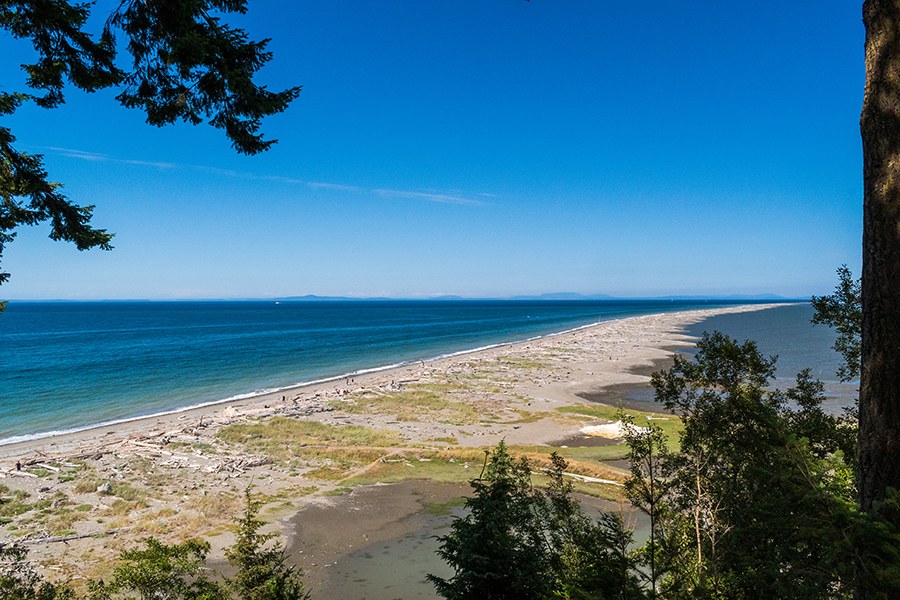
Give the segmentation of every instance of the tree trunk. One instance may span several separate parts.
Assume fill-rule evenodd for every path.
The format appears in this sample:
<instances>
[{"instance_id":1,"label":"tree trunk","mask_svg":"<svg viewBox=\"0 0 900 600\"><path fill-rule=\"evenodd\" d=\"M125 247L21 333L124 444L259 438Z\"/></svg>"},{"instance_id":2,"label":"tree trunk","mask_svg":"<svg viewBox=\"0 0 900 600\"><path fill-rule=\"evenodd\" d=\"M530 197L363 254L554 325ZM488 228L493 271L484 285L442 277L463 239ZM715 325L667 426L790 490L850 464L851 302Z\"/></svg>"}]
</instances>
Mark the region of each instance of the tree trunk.
<instances>
[{"instance_id":1,"label":"tree trunk","mask_svg":"<svg viewBox=\"0 0 900 600\"><path fill-rule=\"evenodd\" d=\"M875 502L884 498L888 487L900 490L900 0L864 0L863 19L866 29L865 57L866 81L861 121L864 197L862 288L862 357L859 436L860 499L863 510L869 511ZM887 514L887 518L900 527L900 514Z\"/></svg>"}]
</instances>

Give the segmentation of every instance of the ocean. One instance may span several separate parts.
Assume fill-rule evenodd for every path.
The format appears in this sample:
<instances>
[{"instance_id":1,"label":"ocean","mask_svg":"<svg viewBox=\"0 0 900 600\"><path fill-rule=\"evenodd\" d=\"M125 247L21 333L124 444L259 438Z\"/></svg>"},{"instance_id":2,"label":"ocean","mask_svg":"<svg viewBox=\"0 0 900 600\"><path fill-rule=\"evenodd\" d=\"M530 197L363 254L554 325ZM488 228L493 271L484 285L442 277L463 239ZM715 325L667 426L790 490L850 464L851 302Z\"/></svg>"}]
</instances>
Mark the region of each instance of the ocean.
<instances>
[{"instance_id":1,"label":"ocean","mask_svg":"<svg viewBox=\"0 0 900 600\"><path fill-rule=\"evenodd\" d=\"M719 301L459 301L163 302L11 302L0 319L0 444L232 399L463 352L492 345L534 338L615 318L729 305ZM725 326L766 332L777 344L796 342L801 355L825 355L834 337L822 326L811 339L802 338L796 331L809 329L807 304L786 313L782 307L735 316Z\"/></svg>"}]
</instances>

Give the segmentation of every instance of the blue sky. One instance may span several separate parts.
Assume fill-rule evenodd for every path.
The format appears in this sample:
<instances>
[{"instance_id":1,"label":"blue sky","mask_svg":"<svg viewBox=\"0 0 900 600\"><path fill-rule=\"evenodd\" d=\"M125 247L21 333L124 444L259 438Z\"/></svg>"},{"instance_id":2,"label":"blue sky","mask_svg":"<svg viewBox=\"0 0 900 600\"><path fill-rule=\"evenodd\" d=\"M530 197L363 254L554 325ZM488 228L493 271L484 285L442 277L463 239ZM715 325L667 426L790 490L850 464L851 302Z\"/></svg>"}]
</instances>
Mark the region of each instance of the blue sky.
<instances>
[{"instance_id":1,"label":"blue sky","mask_svg":"<svg viewBox=\"0 0 900 600\"><path fill-rule=\"evenodd\" d=\"M322 295L425 297L447 294L486 298L553 292L634 296L774 293L795 298L830 292L843 262L858 274L861 254L861 153L858 124L864 81L861 2L844 0L779 2L543 0L330 0L326 2L251 2L249 14L230 20L257 38L270 37L274 58L259 75L272 90L303 84L303 93L286 113L266 119L263 130L280 142L262 156L239 156L220 132L208 126L149 127L140 113L118 107L110 90L89 95L70 91L65 106L49 111L27 106L2 122L13 129L19 150L43 154L49 173L79 205L96 205L94 224L116 233L113 252L79 252L70 244L50 241L46 225L23 229L4 252L2 267L13 275L0 294L9 299L228 298ZM31 59L28 45L0 36L0 86L13 91L23 79L17 65Z\"/></svg>"}]
</instances>

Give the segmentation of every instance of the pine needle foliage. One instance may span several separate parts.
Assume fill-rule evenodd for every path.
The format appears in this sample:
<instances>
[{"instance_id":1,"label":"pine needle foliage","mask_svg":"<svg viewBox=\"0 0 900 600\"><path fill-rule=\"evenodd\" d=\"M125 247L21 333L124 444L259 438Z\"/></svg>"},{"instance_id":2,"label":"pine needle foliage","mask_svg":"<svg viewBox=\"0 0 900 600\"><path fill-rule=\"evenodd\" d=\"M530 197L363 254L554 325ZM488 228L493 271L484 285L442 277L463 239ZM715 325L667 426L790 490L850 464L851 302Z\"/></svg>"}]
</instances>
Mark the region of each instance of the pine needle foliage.
<instances>
[{"instance_id":1,"label":"pine needle foliage","mask_svg":"<svg viewBox=\"0 0 900 600\"><path fill-rule=\"evenodd\" d=\"M448 599L520 600L558 598L580 600L613 598L628 599L641 597L627 549L631 542L631 535L622 525L621 519L611 515L596 522L586 516L573 496L572 483L563 476L568 464L558 454L554 454L549 472L551 482L546 492L531 486L531 466L526 458L515 459L502 441L491 453L485 452L485 465L479 478L469 481L475 495L466 499L467 515L451 524L451 533L440 538L441 546L438 553L455 571L450 579L427 575L440 595Z\"/></svg>"},{"instance_id":2,"label":"pine needle foliage","mask_svg":"<svg viewBox=\"0 0 900 600\"><path fill-rule=\"evenodd\" d=\"M258 531L264 524L258 517L261 502L254 498L248 488L245 492L245 505L242 515L236 520L237 530L235 543L226 550L225 555L230 564L236 568L236 576L228 581L228 586L233 592L236 600L306 600L308 595L303 586L300 572L286 565L284 550L280 544L267 544L276 534L263 534Z\"/></svg>"},{"instance_id":3,"label":"pine needle foliage","mask_svg":"<svg viewBox=\"0 0 900 600\"><path fill-rule=\"evenodd\" d=\"M246 13L246 0L122 0L110 14L99 33L88 30L93 3L62 0L3 0L0 4L0 30L16 38L30 41L36 54L35 61L21 66L27 74L27 91L0 91L0 117L13 114L23 103L32 102L43 108L55 108L64 102L67 85L88 93L115 86L121 90L116 99L125 107L143 110L148 124L160 126L180 121L195 124L205 121L224 132L237 152L250 155L268 150L276 140L266 140L259 131L263 117L282 112L301 93L298 86L275 92L255 83L254 76L273 56L266 48L268 40L251 41L245 32L222 21L222 15ZM63 195L60 183L51 180L43 165L43 156L26 154L13 147L16 139L9 127L0 127L0 257L5 245L14 240L17 227L50 221L52 239L73 242L80 251L92 248L111 249L112 234L89 224L94 206L80 206ZM119 67L125 62L117 60L117 38L124 38L123 46L132 59L131 71ZM0 272L0 285L8 279L10 274Z\"/></svg>"}]
</instances>

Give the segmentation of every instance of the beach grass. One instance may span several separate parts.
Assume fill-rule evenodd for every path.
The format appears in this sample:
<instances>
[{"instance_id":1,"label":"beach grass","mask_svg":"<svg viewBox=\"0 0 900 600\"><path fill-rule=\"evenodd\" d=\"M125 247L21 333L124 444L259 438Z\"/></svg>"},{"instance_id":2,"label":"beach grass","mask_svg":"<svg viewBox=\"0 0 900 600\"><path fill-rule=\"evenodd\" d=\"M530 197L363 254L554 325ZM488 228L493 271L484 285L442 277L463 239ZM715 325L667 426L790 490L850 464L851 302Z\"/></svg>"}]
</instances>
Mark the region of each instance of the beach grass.
<instances>
[{"instance_id":1,"label":"beach grass","mask_svg":"<svg viewBox=\"0 0 900 600\"><path fill-rule=\"evenodd\" d=\"M593 461L602 462L626 459L629 454L629 448L625 443L605 446L583 447L555 448L550 450L555 450L564 458L568 460L584 461L586 462Z\"/></svg>"},{"instance_id":2,"label":"beach grass","mask_svg":"<svg viewBox=\"0 0 900 600\"><path fill-rule=\"evenodd\" d=\"M612 480L620 483L624 481L624 476L619 472L595 460L580 460L572 458L568 458L566 472L587 477ZM545 454L526 453L525 455L532 466L532 470L538 472L550 470L552 467L551 459Z\"/></svg>"},{"instance_id":3,"label":"beach grass","mask_svg":"<svg viewBox=\"0 0 900 600\"><path fill-rule=\"evenodd\" d=\"M607 500L621 501L624 497L622 487L611 484L592 482L587 482L575 479L571 480L573 492ZM547 488L551 481L548 476L540 474L532 474L532 485L539 488Z\"/></svg>"},{"instance_id":4,"label":"beach grass","mask_svg":"<svg viewBox=\"0 0 900 600\"><path fill-rule=\"evenodd\" d=\"M460 483L478 477L484 457L484 451L477 448L447 448L441 449L399 453L383 460L362 474L343 481L344 484L353 486L380 483L393 483L413 479L429 479L434 481Z\"/></svg>"},{"instance_id":5,"label":"beach grass","mask_svg":"<svg viewBox=\"0 0 900 600\"><path fill-rule=\"evenodd\" d=\"M393 483L415 479L454 483L465 483L480 477L488 448L451 448L432 451L408 452L393 455L360 475L343 480L342 484L352 486L379 483ZM567 472L588 477L610 480L620 483L624 480L624 474L598 462L570 460ZM544 488L550 481L542 472L552 466L548 455L555 449L550 449L546 452L526 452L518 448L509 448L514 455L527 457L532 467L534 485ZM576 491L598 497L609 499L620 499L622 495L621 487L616 485L575 480L573 484Z\"/></svg>"},{"instance_id":6,"label":"beach grass","mask_svg":"<svg viewBox=\"0 0 900 600\"><path fill-rule=\"evenodd\" d=\"M264 422L244 424L234 424L221 428L217 434L218 439L230 444L236 444L259 451L268 451L283 457L289 456L292 448L301 448L305 445L358 446L386 447L399 445L401 440L397 432L385 430L376 430L362 426L350 425L337 426L316 422L276 416Z\"/></svg>"},{"instance_id":7,"label":"beach grass","mask_svg":"<svg viewBox=\"0 0 900 600\"><path fill-rule=\"evenodd\" d=\"M33 503L26 503L23 501L31 495L23 490L12 490L6 485L0 484L0 517L10 517L17 516L34 509Z\"/></svg>"},{"instance_id":8,"label":"beach grass","mask_svg":"<svg viewBox=\"0 0 900 600\"><path fill-rule=\"evenodd\" d=\"M328 481L338 481L350 476L353 472L372 464L381 459L388 454L388 450L375 448L308 448L295 449L294 454L297 461L302 461L313 467L304 473L304 477Z\"/></svg>"},{"instance_id":9,"label":"beach grass","mask_svg":"<svg viewBox=\"0 0 900 600\"><path fill-rule=\"evenodd\" d=\"M392 392L380 395L351 395L348 401L340 401L332 404L336 408L351 414L369 414L392 415L395 420L417 422L421 421L442 419L458 425L468 424L478 421L482 416L476 408L464 402L453 401L447 398L448 390L437 391L424 386L411 386L408 390Z\"/></svg>"},{"instance_id":10,"label":"beach grass","mask_svg":"<svg viewBox=\"0 0 900 600\"><path fill-rule=\"evenodd\" d=\"M519 369L528 370L542 368L546 368L548 364L537 361L532 358L525 357L503 356L496 359L496 362L505 367L511 367Z\"/></svg>"},{"instance_id":11,"label":"beach grass","mask_svg":"<svg viewBox=\"0 0 900 600\"><path fill-rule=\"evenodd\" d=\"M464 507L466 503L466 497L460 497L451 499L443 503L428 503L425 508L424 513L433 516L447 516L451 514L454 508Z\"/></svg>"}]
</instances>

